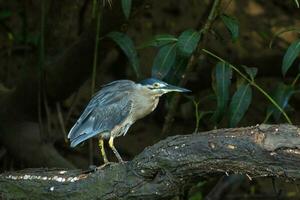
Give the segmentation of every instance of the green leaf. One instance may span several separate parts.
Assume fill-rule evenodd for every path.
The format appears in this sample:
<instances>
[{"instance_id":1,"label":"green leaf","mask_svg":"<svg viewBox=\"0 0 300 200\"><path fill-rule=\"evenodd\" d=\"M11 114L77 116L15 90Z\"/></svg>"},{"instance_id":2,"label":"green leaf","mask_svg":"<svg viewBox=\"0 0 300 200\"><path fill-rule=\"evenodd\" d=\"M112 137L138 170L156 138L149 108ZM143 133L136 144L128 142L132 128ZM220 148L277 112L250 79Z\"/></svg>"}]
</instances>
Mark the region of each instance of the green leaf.
<instances>
[{"instance_id":1,"label":"green leaf","mask_svg":"<svg viewBox=\"0 0 300 200\"><path fill-rule=\"evenodd\" d=\"M239 35L239 25L238 20L230 16L224 14L220 16L222 17L221 18L226 27L231 34L232 39L234 42L238 39Z\"/></svg>"},{"instance_id":2,"label":"green leaf","mask_svg":"<svg viewBox=\"0 0 300 200\"><path fill-rule=\"evenodd\" d=\"M284 56L282 64L282 74L285 76L288 70L292 65L296 58L299 56L300 52L300 40L296 40L298 41L293 42L288 48Z\"/></svg>"},{"instance_id":3,"label":"green leaf","mask_svg":"<svg viewBox=\"0 0 300 200\"><path fill-rule=\"evenodd\" d=\"M179 83L182 78L182 76L184 73L188 63L188 58L182 56L176 55L176 57L175 64L173 65L164 79L167 83L170 83L176 85Z\"/></svg>"},{"instance_id":4,"label":"green leaf","mask_svg":"<svg viewBox=\"0 0 300 200\"><path fill-rule=\"evenodd\" d=\"M139 49L152 46L153 47L159 47L163 46L167 44L174 43L178 41L178 39L172 35L166 34L162 34L160 35L156 35L153 39L148 41L144 43L140 46L137 48Z\"/></svg>"},{"instance_id":5,"label":"green leaf","mask_svg":"<svg viewBox=\"0 0 300 200\"><path fill-rule=\"evenodd\" d=\"M152 70L152 76L161 79L165 77L171 68L174 64L176 59L176 44L169 44L167 45L162 47L158 52L155 58L154 59Z\"/></svg>"},{"instance_id":6,"label":"green leaf","mask_svg":"<svg viewBox=\"0 0 300 200\"><path fill-rule=\"evenodd\" d=\"M247 80L246 80L242 77L241 76L237 76L236 79L236 88L238 88L243 85L247 84Z\"/></svg>"},{"instance_id":7,"label":"green leaf","mask_svg":"<svg viewBox=\"0 0 300 200\"><path fill-rule=\"evenodd\" d=\"M250 85L248 84L246 85L244 85L240 86L234 94L231 101L229 108L229 126L232 127L236 127L237 125L243 117L246 112L248 109L252 99L252 90Z\"/></svg>"},{"instance_id":8,"label":"green leaf","mask_svg":"<svg viewBox=\"0 0 300 200\"><path fill-rule=\"evenodd\" d=\"M217 108L213 116L213 120L218 123L222 118L226 110L229 98L229 89L231 82L232 74L232 70L228 65L227 63L222 62L218 62L216 66L215 75L215 82L216 80L215 89L215 93L217 97Z\"/></svg>"},{"instance_id":9,"label":"green leaf","mask_svg":"<svg viewBox=\"0 0 300 200\"><path fill-rule=\"evenodd\" d=\"M299 4L298 0L294 0L295 4L296 4L297 8L299 8Z\"/></svg>"},{"instance_id":10,"label":"green leaf","mask_svg":"<svg viewBox=\"0 0 300 200\"><path fill-rule=\"evenodd\" d=\"M177 46L180 53L184 56L189 57L195 50L197 46L200 39L201 35L200 33L194 30L190 29L185 31L179 36L178 41L178 46Z\"/></svg>"},{"instance_id":11,"label":"green leaf","mask_svg":"<svg viewBox=\"0 0 300 200\"><path fill-rule=\"evenodd\" d=\"M285 109L288 105L288 103L291 97L294 93L295 92L293 87L289 85L285 85L284 83L280 83L277 87L273 95L273 97L277 104L283 109ZM267 116L268 116L272 115L276 122L277 121L278 121L282 113L273 105L273 104L269 106L267 110Z\"/></svg>"},{"instance_id":12,"label":"green leaf","mask_svg":"<svg viewBox=\"0 0 300 200\"><path fill-rule=\"evenodd\" d=\"M3 10L1 11L0 12L0 20L6 19L7 18L11 16L12 14L12 12L8 10Z\"/></svg>"},{"instance_id":13,"label":"green leaf","mask_svg":"<svg viewBox=\"0 0 300 200\"><path fill-rule=\"evenodd\" d=\"M119 32L111 32L106 36L112 39L123 51L128 58L138 78L140 75L140 71L139 60L138 55L133 42L130 37L129 38L126 34Z\"/></svg>"},{"instance_id":14,"label":"green leaf","mask_svg":"<svg viewBox=\"0 0 300 200\"><path fill-rule=\"evenodd\" d=\"M203 199L203 195L202 192L199 191L195 192L191 197L190 196L188 200L202 200Z\"/></svg>"},{"instance_id":15,"label":"green leaf","mask_svg":"<svg viewBox=\"0 0 300 200\"><path fill-rule=\"evenodd\" d=\"M131 9L132 1L133 0L122 0L122 6L123 12L126 18L129 19Z\"/></svg>"},{"instance_id":16,"label":"green leaf","mask_svg":"<svg viewBox=\"0 0 300 200\"><path fill-rule=\"evenodd\" d=\"M242 66L247 74L248 74L252 81L253 81L257 74L258 69L253 67L248 67L244 65L242 65Z\"/></svg>"}]
</instances>

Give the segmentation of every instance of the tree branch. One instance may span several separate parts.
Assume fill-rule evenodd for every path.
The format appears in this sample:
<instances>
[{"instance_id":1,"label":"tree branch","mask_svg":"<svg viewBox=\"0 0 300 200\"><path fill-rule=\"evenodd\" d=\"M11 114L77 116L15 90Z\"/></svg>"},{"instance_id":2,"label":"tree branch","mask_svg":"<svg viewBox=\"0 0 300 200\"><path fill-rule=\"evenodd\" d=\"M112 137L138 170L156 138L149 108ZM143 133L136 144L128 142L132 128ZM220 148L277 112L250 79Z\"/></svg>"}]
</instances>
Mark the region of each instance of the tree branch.
<instances>
[{"instance_id":1,"label":"tree branch","mask_svg":"<svg viewBox=\"0 0 300 200\"><path fill-rule=\"evenodd\" d=\"M182 135L170 137L146 149L132 160L124 164L113 164L95 172L85 173L74 171L66 171L52 170L24 171L13 173L5 173L0 176L0 194L5 198L19 199L23 198L38 199L55 199L59 198L76 199L164 199L173 197L180 194L181 188L189 184L198 182L206 175L213 175L225 173L241 173L253 178L273 176L291 180L300 180L300 128L290 125L261 125L247 128L223 129L188 135Z\"/></svg>"}]
</instances>

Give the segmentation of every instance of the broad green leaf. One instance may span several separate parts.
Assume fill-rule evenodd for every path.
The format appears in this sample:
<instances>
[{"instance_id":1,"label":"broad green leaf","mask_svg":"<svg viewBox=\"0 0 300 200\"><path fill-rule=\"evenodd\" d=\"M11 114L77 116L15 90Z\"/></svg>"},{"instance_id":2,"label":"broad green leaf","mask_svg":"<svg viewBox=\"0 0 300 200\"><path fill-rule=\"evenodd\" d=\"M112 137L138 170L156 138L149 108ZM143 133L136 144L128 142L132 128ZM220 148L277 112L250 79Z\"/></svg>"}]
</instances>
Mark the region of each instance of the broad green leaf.
<instances>
[{"instance_id":1,"label":"broad green leaf","mask_svg":"<svg viewBox=\"0 0 300 200\"><path fill-rule=\"evenodd\" d=\"M197 46L201 36L202 35L198 32L194 30L190 29L185 31L179 36L178 40L178 44L177 46L180 53L184 56L189 57L195 50Z\"/></svg>"},{"instance_id":2,"label":"broad green leaf","mask_svg":"<svg viewBox=\"0 0 300 200\"><path fill-rule=\"evenodd\" d=\"M162 47L158 52L154 60L152 68L152 76L158 78L163 79L167 74L171 68L174 64L176 59L176 44L169 44L167 45Z\"/></svg>"},{"instance_id":3,"label":"broad green leaf","mask_svg":"<svg viewBox=\"0 0 300 200\"><path fill-rule=\"evenodd\" d=\"M220 16L222 17L221 18L223 22L231 34L232 39L234 42L238 39L239 35L239 25L238 20L230 16L224 14Z\"/></svg>"},{"instance_id":4,"label":"broad green leaf","mask_svg":"<svg viewBox=\"0 0 300 200\"><path fill-rule=\"evenodd\" d=\"M283 109L287 108L289 100L294 93L295 92L293 87L289 85L285 85L284 83L280 83L277 87L273 95L273 98L279 106ZM275 120L278 121L282 113L273 105L270 105L267 110L267 116L268 116L272 115Z\"/></svg>"},{"instance_id":5,"label":"broad green leaf","mask_svg":"<svg viewBox=\"0 0 300 200\"><path fill-rule=\"evenodd\" d=\"M248 84L246 85L244 85L240 86L234 94L231 101L229 108L229 126L232 127L236 127L237 125L243 117L248 109L252 99L252 90L250 85Z\"/></svg>"},{"instance_id":6,"label":"broad green leaf","mask_svg":"<svg viewBox=\"0 0 300 200\"><path fill-rule=\"evenodd\" d=\"M132 1L133 0L122 0L122 6L123 12L127 19L129 18L131 9Z\"/></svg>"},{"instance_id":7,"label":"broad green leaf","mask_svg":"<svg viewBox=\"0 0 300 200\"><path fill-rule=\"evenodd\" d=\"M239 76L237 76L236 79L236 88L240 88L239 87L246 84L247 82L243 77Z\"/></svg>"},{"instance_id":8,"label":"broad green leaf","mask_svg":"<svg viewBox=\"0 0 300 200\"><path fill-rule=\"evenodd\" d=\"M11 16L12 14L12 12L8 10L3 10L1 11L0 12L0 20L6 19L7 18Z\"/></svg>"},{"instance_id":9,"label":"broad green leaf","mask_svg":"<svg viewBox=\"0 0 300 200\"><path fill-rule=\"evenodd\" d=\"M138 78L140 75L140 71L139 60L138 55L133 42L126 34L119 32L111 32L106 36L112 39L123 51L128 58Z\"/></svg>"},{"instance_id":10,"label":"broad green leaf","mask_svg":"<svg viewBox=\"0 0 300 200\"><path fill-rule=\"evenodd\" d=\"M182 78L182 76L184 73L188 63L188 58L182 56L176 55L176 60L174 65L173 65L164 79L166 82L177 85L180 81Z\"/></svg>"},{"instance_id":11,"label":"broad green leaf","mask_svg":"<svg viewBox=\"0 0 300 200\"><path fill-rule=\"evenodd\" d=\"M204 199L203 196L202 192L198 191L196 192L191 196L190 196L188 200L200 200Z\"/></svg>"},{"instance_id":12,"label":"broad green leaf","mask_svg":"<svg viewBox=\"0 0 300 200\"><path fill-rule=\"evenodd\" d=\"M299 8L299 4L298 0L294 0L295 4L296 4L297 8Z\"/></svg>"},{"instance_id":13,"label":"broad green leaf","mask_svg":"<svg viewBox=\"0 0 300 200\"><path fill-rule=\"evenodd\" d=\"M232 70L228 65L227 63L222 62L218 62L216 66L215 73L215 92L217 99L217 108L213 116L213 120L218 123L222 118L226 110L229 98L229 89L231 82L232 74Z\"/></svg>"},{"instance_id":14,"label":"broad green leaf","mask_svg":"<svg viewBox=\"0 0 300 200\"><path fill-rule=\"evenodd\" d=\"M248 74L252 81L253 81L257 74L258 69L253 67L251 67L251 68L244 65L242 65L242 66L247 74Z\"/></svg>"},{"instance_id":15,"label":"broad green leaf","mask_svg":"<svg viewBox=\"0 0 300 200\"><path fill-rule=\"evenodd\" d=\"M285 77L285 75L288 70L292 65L296 58L299 56L300 52L300 40L296 40L298 41L293 42L288 48L284 56L282 64L282 73Z\"/></svg>"},{"instance_id":16,"label":"broad green leaf","mask_svg":"<svg viewBox=\"0 0 300 200\"><path fill-rule=\"evenodd\" d=\"M172 35L164 34L160 35L156 35L153 39L148 41L144 43L140 46L137 48L139 49L152 46L153 47L159 47L163 46L167 44L174 43L178 41L178 39Z\"/></svg>"}]
</instances>

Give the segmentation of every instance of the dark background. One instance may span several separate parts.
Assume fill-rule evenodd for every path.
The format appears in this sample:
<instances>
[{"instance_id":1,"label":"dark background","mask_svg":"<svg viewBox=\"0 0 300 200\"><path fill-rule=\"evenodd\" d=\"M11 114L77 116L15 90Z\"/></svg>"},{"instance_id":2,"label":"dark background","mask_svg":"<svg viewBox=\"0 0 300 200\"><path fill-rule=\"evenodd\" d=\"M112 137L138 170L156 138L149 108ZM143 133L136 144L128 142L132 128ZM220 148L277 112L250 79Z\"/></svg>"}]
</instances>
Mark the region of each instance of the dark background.
<instances>
[{"instance_id":1,"label":"dark background","mask_svg":"<svg viewBox=\"0 0 300 200\"><path fill-rule=\"evenodd\" d=\"M46 0L42 1L2 0L0 4L0 171L5 171L36 167L88 168L91 164L98 165L102 163L96 140L84 144L74 149L70 149L66 135L87 104L91 96L92 74L97 21L93 14L93 0L60 1ZM286 76L282 77L281 66L283 57L290 44L299 39L300 11L294 0L277 1L249 0L222 0L217 14L225 13L236 18L239 24L239 36L236 42L232 42L230 33L220 18L216 17L211 29L206 35L202 47L208 49L225 60L237 66L244 65L258 68L258 74L255 79L256 83L271 95L279 83L291 84L299 72L297 59ZM167 133L161 134L169 108L172 95L163 97L157 109L151 114L133 125L126 136L116 139L116 146L124 160L130 160L145 148L170 135L193 133L196 127L195 106L191 98L199 100L199 112L215 111L217 102L213 92L215 60L203 53L195 55L199 59L191 72L186 74L188 82L183 86L192 90L193 94L181 98L174 117L175 121ZM105 5L100 26L101 37L109 32L116 31L126 32L137 47L141 45L158 34L170 34L177 36L185 30L192 28L198 30L206 23L213 1L209 0L198 0L176 1L172 0L150 1L134 0L129 20L125 19L119 1L113 1L111 6ZM103 84L119 79L128 79L136 81L150 77L153 60L158 52L157 48L138 48L141 76L137 78L125 54L112 40L100 38L95 87L98 91ZM233 177L225 192L227 199L251 199L266 198L295 199L299 198L298 185L269 178L250 181L244 177ZM248 126L262 123L266 118L268 106L272 103L254 88L250 108L237 126ZM214 188L220 177L211 177L195 186L191 187L189 198L200 199ZM289 104L284 108L294 125L299 123L299 107L298 82L294 87L295 94L290 98L286 98ZM203 116L199 123L199 131L228 127L226 116L218 124L212 123L210 114ZM239 79L234 74L230 90L232 97ZM284 117L276 119L270 118L265 122L272 123L286 123ZM117 161L109 149L108 154L110 160ZM291 30L276 36L280 30ZM273 40L272 49L268 46Z\"/></svg>"}]
</instances>

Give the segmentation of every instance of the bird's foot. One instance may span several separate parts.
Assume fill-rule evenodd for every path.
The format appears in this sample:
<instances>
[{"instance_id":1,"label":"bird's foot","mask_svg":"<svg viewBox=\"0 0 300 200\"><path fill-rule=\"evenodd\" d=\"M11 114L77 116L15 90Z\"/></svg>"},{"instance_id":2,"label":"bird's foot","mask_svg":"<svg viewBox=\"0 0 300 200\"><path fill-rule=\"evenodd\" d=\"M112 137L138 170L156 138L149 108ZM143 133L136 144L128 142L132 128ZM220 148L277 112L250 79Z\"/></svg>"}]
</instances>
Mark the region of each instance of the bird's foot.
<instances>
[{"instance_id":1,"label":"bird's foot","mask_svg":"<svg viewBox=\"0 0 300 200\"><path fill-rule=\"evenodd\" d=\"M128 162L129 161L127 161L122 160L118 162L121 164L124 164Z\"/></svg>"},{"instance_id":2,"label":"bird's foot","mask_svg":"<svg viewBox=\"0 0 300 200\"><path fill-rule=\"evenodd\" d=\"M107 167L112 165L123 164L124 164L128 161L123 161L123 160L119 162L107 162L103 164L102 165L95 168L95 171L100 170L102 170Z\"/></svg>"},{"instance_id":3,"label":"bird's foot","mask_svg":"<svg viewBox=\"0 0 300 200\"><path fill-rule=\"evenodd\" d=\"M111 163L107 163L107 164L102 165L99 167L98 167L95 165L89 165L88 169L82 172L84 174L93 173L91 172L96 172L96 171L105 167L105 165L109 164Z\"/></svg>"},{"instance_id":4,"label":"bird's foot","mask_svg":"<svg viewBox=\"0 0 300 200\"><path fill-rule=\"evenodd\" d=\"M115 163L113 162L107 162L105 163L100 166L96 167L96 170L102 170L106 167L111 165Z\"/></svg>"}]
</instances>

